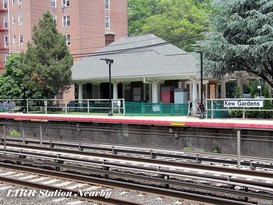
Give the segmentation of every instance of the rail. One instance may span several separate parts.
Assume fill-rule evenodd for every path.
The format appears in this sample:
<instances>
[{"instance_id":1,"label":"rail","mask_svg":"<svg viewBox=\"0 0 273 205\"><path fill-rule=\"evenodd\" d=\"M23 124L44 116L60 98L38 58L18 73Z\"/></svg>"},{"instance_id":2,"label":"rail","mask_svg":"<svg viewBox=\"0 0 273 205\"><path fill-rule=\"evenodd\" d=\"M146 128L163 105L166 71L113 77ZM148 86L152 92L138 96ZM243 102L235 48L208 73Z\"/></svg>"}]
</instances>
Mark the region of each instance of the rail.
<instances>
[{"instance_id":1,"label":"rail","mask_svg":"<svg viewBox=\"0 0 273 205\"><path fill-rule=\"evenodd\" d=\"M223 204L251 204L253 203L240 201L232 199L223 198L222 196L207 196L207 194L197 193L191 193L183 191L170 189L169 186L165 188L156 187L149 185L137 184L133 182L121 181L114 180L109 178L110 174L117 175L117 172L113 171L109 169L104 169L97 171L105 175L106 179L99 178L95 177L85 176L77 174L71 174L64 172L59 172L53 171L43 170L36 168L31 168L23 166L19 166L21 170L35 172L35 173L50 172L54 176L76 180L84 181L90 183L94 183L101 184L105 186L110 186L117 187L151 193L180 198L188 199L196 201L196 200L209 203ZM271 197L267 194L256 193L239 190L233 190L229 188L216 187L205 185L199 184L195 184L184 182L178 182L165 177L161 178L159 177L153 178L141 175L135 175L127 173L120 173L119 177L122 175L127 178L132 177L139 180L150 181L154 181L160 184L180 185L194 188L199 189L211 190L217 192L225 192L231 194L235 194L239 196L253 197L257 197L261 199L273 200L273 197ZM45 165L48 165L62 167L65 169L74 168L68 164L63 164L63 162L53 164L45 161ZM87 168L82 165L80 166L75 166L74 169L79 170L85 171L92 168ZM1 163L1 167L10 167L15 165L9 165ZM14 160L20 161L24 161L25 159L23 156ZM8 156L4 156L2 160L3 160ZM106 164L102 166L108 166Z\"/></svg>"}]
</instances>

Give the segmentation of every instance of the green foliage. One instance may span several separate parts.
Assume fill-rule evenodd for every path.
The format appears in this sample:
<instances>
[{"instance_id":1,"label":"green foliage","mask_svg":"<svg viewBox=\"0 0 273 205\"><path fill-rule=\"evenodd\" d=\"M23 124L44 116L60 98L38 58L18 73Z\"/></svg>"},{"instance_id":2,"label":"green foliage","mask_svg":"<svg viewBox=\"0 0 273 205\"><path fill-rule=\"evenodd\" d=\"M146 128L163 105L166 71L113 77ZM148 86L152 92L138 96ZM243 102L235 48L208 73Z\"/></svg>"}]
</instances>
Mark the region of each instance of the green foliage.
<instances>
[{"instance_id":1,"label":"green foliage","mask_svg":"<svg viewBox=\"0 0 273 205\"><path fill-rule=\"evenodd\" d=\"M273 81L271 80L273 76L273 46L272 42L273 34L273 17L272 12L273 0L214 0L214 4L218 9L218 13L212 16L212 26L215 31L206 33L207 38L198 44L204 53L206 74L215 77L220 77L227 73L231 73L235 71L242 70L255 74L263 79L273 88Z\"/></svg>"},{"instance_id":2,"label":"green foliage","mask_svg":"<svg viewBox=\"0 0 273 205\"><path fill-rule=\"evenodd\" d=\"M226 94L227 98L234 98L235 96L234 90L236 89L236 82L234 81L228 81L226 84Z\"/></svg>"},{"instance_id":3,"label":"green foliage","mask_svg":"<svg viewBox=\"0 0 273 205\"><path fill-rule=\"evenodd\" d=\"M250 81L249 85L250 91L250 97L252 98L260 96L260 92L257 87L259 86L257 85L261 85L260 82L260 80L252 80L254 81ZM262 93L261 94L262 96Z\"/></svg>"},{"instance_id":4,"label":"green foliage","mask_svg":"<svg viewBox=\"0 0 273 205\"><path fill-rule=\"evenodd\" d=\"M271 111L249 111L245 113L248 118L265 118L263 119L273 118L273 112ZM266 84L262 86L262 93L265 99L266 98L270 98L272 97L267 84ZM269 100L264 100L264 105L262 109L273 109L273 105L271 101ZM253 88L254 90L256 85L258 85L259 82L258 81L254 81L253 84L254 84Z\"/></svg>"},{"instance_id":5,"label":"green foliage","mask_svg":"<svg viewBox=\"0 0 273 205\"><path fill-rule=\"evenodd\" d=\"M231 113L231 117L237 118L241 118L243 114L242 111L233 110ZM242 93L241 95L240 87L237 85L235 89L235 98L242 98Z\"/></svg>"},{"instance_id":6,"label":"green foliage","mask_svg":"<svg viewBox=\"0 0 273 205\"><path fill-rule=\"evenodd\" d=\"M8 99L21 98L22 96L22 80L23 74L21 69L20 68L20 55L18 54L12 54L7 57L7 59L5 67L6 69L4 73L0 75L0 98L3 99Z\"/></svg>"},{"instance_id":7,"label":"green foliage","mask_svg":"<svg viewBox=\"0 0 273 205\"><path fill-rule=\"evenodd\" d=\"M214 153L221 153L221 149L218 145L214 145L216 146L213 146L212 151Z\"/></svg>"},{"instance_id":8,"label":"green foliage","mask_svg":"<svg viewBox=\"0 0 273 205\"><path fill-rule=\"evenodd\" d=\"M13 130L10 130L9 135L15 137L20 137L21 135L21 133L15 129L11 129Z\"/></svg>"},{"instance_id":9,"label":"green foliage","mask_svg":"<svg viewBox=\"0 0 273 205\"><path fill-rule=\"evenodd\" d=\"M193 37L199 36L198 39L201 39L200 34L201 32L208 31L209 27L208 18L208 13L211 13L212 10L210 5L210 0L202 0L204 1L196 0L130 0L128 1L129 13L129 34L132 35L147 33L152 33L168 41L176 42L176 45L182 48L186 46L195 42L196 38L194 39Z\"/></svg>"},{"instance_id":10,"label":"green foliage","mask_svg":"<svg viewBox=\"0 0 273 205\"><path fill-rule=\"evenodd\" d=\"M183 149L183 151L188 152L192 151L191 150L191 148L187 146L186 145Z\"/></svg>"},{"instance_id":11,"label":"green foliage","mask_svg":"<svg viewBox=\"0 0 273 205\"><path fill-rule=\"evenodd\" d=\"M60 92L68 88L71 82L71 67L73 64L73 59L69 52L68 48L65 41L65 37L57 31L56 24L49 12L46 12L41 19L38 24L34 26L33 31L33 38L32 36L33 43L28 43L27 47L27 51L21 55L21 66L24 74L23 81L24 86L29 90L33 90L35 94L33 97L36 98L52 98Z\"/></svg>"}]
</instances>

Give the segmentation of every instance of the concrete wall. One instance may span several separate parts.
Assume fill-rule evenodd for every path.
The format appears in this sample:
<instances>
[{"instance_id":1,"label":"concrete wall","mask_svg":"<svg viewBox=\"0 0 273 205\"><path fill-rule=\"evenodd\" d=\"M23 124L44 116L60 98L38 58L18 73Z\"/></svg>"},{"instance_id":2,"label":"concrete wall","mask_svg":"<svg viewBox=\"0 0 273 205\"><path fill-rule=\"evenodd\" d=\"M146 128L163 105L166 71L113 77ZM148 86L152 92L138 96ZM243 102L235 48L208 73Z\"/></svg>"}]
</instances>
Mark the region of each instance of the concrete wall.
<instances>
[{"instance_id":1,"label":"concrete wall","mask_svg":"<svg viewBox=\"0 0 273 205\"><path fill-rule=\"evenodd\" d=\"M227 154L236 154L237 150L237 134L236 130L229 130L198 128L168 127L150 126L130 125L114 124L80 123L68 123L64 122L54 123L20 123L16 122L7 126L7 133L14 129L16 129L22 133L23 126L27 137L34 137L38 139L40 138L40 125L42 128L43 139L58 140L72 140L78 143L103 143L117 145L126 145L142 147L172 149L181 151L186 150L203 152L205 151L212 152L213 150L217 150ZM241 130L242 134L241 151L242 155L265 157L273 157L273 131L253 131Z\"/></svg>"}]
</instances>

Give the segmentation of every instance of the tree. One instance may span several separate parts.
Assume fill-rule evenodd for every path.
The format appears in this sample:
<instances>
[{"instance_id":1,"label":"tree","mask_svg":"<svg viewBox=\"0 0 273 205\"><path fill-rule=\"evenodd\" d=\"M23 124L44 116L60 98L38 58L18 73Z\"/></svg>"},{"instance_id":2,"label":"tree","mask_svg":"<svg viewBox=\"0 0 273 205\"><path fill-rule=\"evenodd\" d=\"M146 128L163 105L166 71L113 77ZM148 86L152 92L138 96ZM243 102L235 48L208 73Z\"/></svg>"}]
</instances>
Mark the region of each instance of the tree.
<instances>
[{"instance_id":1,"label":"tree","mask_svg":"<svg viewBox=\"0 0 273 205\"><path fill-rule=\"evenodd\" d=\"M152 33L162 38L167 41L171 42L178 46L182 48L189 44L193 44L197 39L201 39L200 33L209 30L209 24L207 14L212 11L210 4L210 0L129 0L128 4L129 6L129 34L131 35L147 33Z\"/></svg>"},{"instance_id":2,"label":"tree","mask_svg":"<svg viewBox=\"0 0 273 205\"><path fill-rule=\"evenodd\" d=\"M28 43L26 52L22 53L21 64L22 70L24 75L23 80L24 87L28 89L35 91L36 95L34 97L38 98L40 94L44 98L52 98L57 95L59 91L62 91L67 89L71 83L71 67L73 64L73 58L70 54L67 46L65 41L65 37L57 31L56 23L53 19L52 15L47 11L40 20L37 25L34 26L33 31L32 43Z\"/></svg>"},{"instance_id":3,"label":"tree","mask_svg":"<svg viewBox=\"0 0 273 205\"><path fill-rule=\"evenodd\" d=\"M23 89L22 88L22 80L23 76L22 71L20 68L20 55L18 54L13 54L9 56L8 55L7 60L5 66L6 69L4 73L0 75L0 99L7 99L22 98Z\"/></svg>"},{"instance_id":4,"label":"tree","mask_svg":"<svg viewBox=\"0 0 273 205\"><path fill-rule=\"evenodd\" d=\"M212 25L215 31L205 33L207 39L198 43L198 45L204 53L205 64L204 67L207 75L211 75L213 77L220 77L228 73L232 73L235 71L245 71L252 73L266 81L273 89L273 83L272 79L273 75L273 14L272 12L273 0L214 0L214 4L218 9L218 13L212 16Z\"/></svg>"}]
</instances>

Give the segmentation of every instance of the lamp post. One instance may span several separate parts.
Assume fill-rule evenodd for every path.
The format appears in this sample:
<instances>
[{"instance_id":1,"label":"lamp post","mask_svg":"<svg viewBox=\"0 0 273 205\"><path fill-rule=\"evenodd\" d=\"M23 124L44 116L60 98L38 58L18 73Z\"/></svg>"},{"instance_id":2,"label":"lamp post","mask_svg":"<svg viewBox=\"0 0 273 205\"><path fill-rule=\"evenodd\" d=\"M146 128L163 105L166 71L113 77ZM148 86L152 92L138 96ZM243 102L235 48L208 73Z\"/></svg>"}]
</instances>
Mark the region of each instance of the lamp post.
<instances>
[{"instance_id":1,"label":"lamp post","mask_svg":"<svg viewBox=\"0 0 273 205\"><path fill-rule=\"evenodd\" d=\"M201 51L197 51L197 53L200 53L200 82L201 86L200 90L201 94L201 98L200 109L201 111L199 119L205 119L204 112L203 96L203 52Z\"/></svg>"},{"instance_id":2,"label":"lamp post","mask_svg":"<svg viewBox=\"0 0 273 205\"><path fill-rule=\"evenodd\" d=\"M112 96L111 81L111 65L114 61L113 59L103 58L99 59L101 60L105 60L106 64L110 65L109 66L109 111L108 116L113 116L112 107L111 94Z\"/></svg>"}]
</instances>

